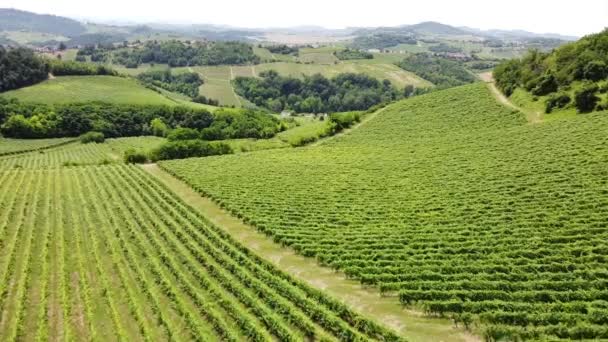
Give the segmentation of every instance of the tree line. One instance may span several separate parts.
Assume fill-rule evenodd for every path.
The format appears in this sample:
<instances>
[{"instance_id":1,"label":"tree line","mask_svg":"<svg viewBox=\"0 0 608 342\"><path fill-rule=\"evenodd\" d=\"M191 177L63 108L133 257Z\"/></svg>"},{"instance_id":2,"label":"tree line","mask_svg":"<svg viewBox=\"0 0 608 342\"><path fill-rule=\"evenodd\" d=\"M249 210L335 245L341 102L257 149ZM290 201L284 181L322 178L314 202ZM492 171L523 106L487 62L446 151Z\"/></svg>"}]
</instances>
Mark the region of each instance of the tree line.
<instances>
[{"instance_id":1,"label":"tree line","mask_svg":"<svg viewBox=\"0 0 608 342\"><path fill-rule=\"evenodd\" d=\"M536 96L549 96L546 100L546 113L550 112L555 108L564 107L571 103L581 112L587 112L597 109L608 109L608 99L601 104L599 94L608 92L608 29L599 33L586 36L578 41L564 45L550 52L546 53L536 50L531 50L522 59L513 59L503 62L494 69L494 76L497 85L508 97L518 88L522 88Z\"/></svg>"},{"instance_id":2,"label":"tree line","mask_svg":"<svg viewBox=\"0 0 608 342\"><path fill-rule=\"evenodd\" d=\"M336 51L333 53L338 59L343 60L364 59L373 59L373 54L368 52L356 49L351 49L347 48L342 50Z\"/></svg>"},{"instance_id":3,"label":"tree line","mask_svg":"<svg viewBox=\"0 0 608 342\"><path fill-rule=\"evenodd\" d=\"M6 137L19 138L45 138L78 136L90 131L102 132L106 137L117 137L151 135L166 135L171 130L179 127L192 129L199 132L207 128L206 140L213 140L229 138L264 138L274 136L281 128L280 122L268 114L258 111L229 109L219 110L215 115L204 109L181 106L112 104L96 102L90 103L76 103L51 105L19 102L15 99L0 98L0 133Z\"/></svg>"},{"instance_id":4,"label":"tree line","mask_svg":"<svg viewBox=\"0 0 608 342\"><path fill-rule=\"evenodd\" d=\"M329 79L320 74L306 76L302 79L280 76L274 69L260 73L260 78L246 77L237 77L234 82L236 92L258 106L263 107L275 112L286 110L305 113L340 112L358 110L365 110L375 105L392 101L402 97L404 93L394 87L388 80L380 81L372 77L363 74L347 73L340 74L333 78Z\"/></svg>"},{"instance_id":5,"label":"tree line","mask_svg":"<svg viewBox=\"0 0 608 342\"><path fill-rule=\"evenodd\" d=\"M199 87L203 84L203 80L198 73L191 72L177 73L178 74L172 73L171 69L164 69L166 70L147 71L137 76L138 80L139 80L146 85L150 85L164 89L169 91L181 93L190 97L193 98L197 97L199 93Z\"/></svg>"}]
</instances>

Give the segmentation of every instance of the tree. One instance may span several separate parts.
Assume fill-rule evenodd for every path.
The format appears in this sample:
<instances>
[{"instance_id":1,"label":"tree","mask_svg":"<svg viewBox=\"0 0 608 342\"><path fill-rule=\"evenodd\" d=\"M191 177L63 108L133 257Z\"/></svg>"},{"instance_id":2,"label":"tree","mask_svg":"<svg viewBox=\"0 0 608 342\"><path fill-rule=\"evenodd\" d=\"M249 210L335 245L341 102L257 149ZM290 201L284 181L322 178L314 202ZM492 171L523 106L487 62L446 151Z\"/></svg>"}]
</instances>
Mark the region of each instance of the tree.
<instances>
[{"instance_id":1,"label":"tree","mask_svg":"<svg viewBox=\"0 0 608 342\"><path fill-rule=\"evenodd\" d=\"M165 124L161 118L154 118L150 123L150 127L151 131L154 136L165 137L166 137L167 134L169 130L167 125Z\"/></svg>"},{"instance_id":2,"label":"tree","mask_svg":"<svg viewBox=\"0 0 608 342\"><path fill-rule=\"evenodd\" d=\"M58 50L63 51L67 49L67 47L64 42L60 42L58 48Z\"/></svg>"},{"instance_id":3,"label":"tree","mask_svg":"<svg viewBox=\"0 0 608 342\"><path fill-rule=\"evenodd\" d=\"M583 74L585 79L594 81L598 81L604 79L608 76L608 68L605 62L596 60L588 63L584 68Z\"/></svg>"},{"instance_id":4,"label":"tree","mask_svg":"<svg viewBox=\"0 0 608 342\"><path fill-rule=\"evenodd\" d=\"M592 111L595 107L598 101L599 101L599 97L596 96L596 92L598 91L598 86L595 84L585 84L582 88L575 92L575 103L576 107L580 113L586 113Z\"/></svg>"}]
</instances>

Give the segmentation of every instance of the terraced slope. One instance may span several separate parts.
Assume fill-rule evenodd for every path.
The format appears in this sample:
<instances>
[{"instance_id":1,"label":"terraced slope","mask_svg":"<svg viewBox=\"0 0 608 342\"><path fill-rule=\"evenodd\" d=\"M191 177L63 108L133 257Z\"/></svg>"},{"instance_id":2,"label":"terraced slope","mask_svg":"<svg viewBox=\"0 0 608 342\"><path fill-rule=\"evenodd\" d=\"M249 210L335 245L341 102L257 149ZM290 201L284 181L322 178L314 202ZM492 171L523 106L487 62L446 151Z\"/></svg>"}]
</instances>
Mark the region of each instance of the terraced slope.
<instances>
[{"instance_id":1,"label":"terraced slope","mask_svg":"<svg viewBox=\"0 0 608 342\"><path fill-rule=\"evenodd\" d=\"M387 295L397 295L405 305L421 308L430 314L448 315L485 334L488 339L512 338L537 339L549 336L554 339L608 338L608 138L608 113L604 112L538 124L527 124L523 114L511 111L497 103L483 84L473 84L413 98L394 105L349 134L335 138L320 146L300 149L264 151L241 155L164 162L160 165L276 240L337 269L365 284L374 285Z\"/></svg>"},{"instance_id":2,"label":"terraced slope","mask_svg":"<svg viewBox=\"0 0 608 342\"><path fill-rule=\"evenodd\" d=\"M0 333L0 341L25 340L174 341L266 341L339 340L360 341L369 340L396 341L401 339L381 326L354 313L342 304L299 282L254 255L194 211L163 185L139 167L122 165L118 162L96 163L111 150L107 145L73 144L44 152L0 158ZM139 143L125 142L116 148ZM78 160L85 166L71 166Z\"/></svg>"}]
</instances>

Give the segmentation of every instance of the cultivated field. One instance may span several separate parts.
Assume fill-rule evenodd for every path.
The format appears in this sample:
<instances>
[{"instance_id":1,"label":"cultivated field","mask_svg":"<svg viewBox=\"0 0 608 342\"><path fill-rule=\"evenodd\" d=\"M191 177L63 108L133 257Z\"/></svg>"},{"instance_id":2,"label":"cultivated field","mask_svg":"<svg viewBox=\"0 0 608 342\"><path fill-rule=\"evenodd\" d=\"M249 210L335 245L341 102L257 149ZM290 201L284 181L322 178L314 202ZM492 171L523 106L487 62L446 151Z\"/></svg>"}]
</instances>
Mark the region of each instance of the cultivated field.
<instances>
[{"instance_id":1,"label":"cultivated field","mask_svg":"<svg viewBox=\"0 0 608 342\"><path fill-rule=\"evenodd\" d=\"M64 76L51 79L35 85L3 93L1 96L8 98L13 97L25 102L34 102L51 104L96 101L125 104L157 104L174 105L175 102L162 95L144 87L132 79L109 76Z\"/></svg>"},{"instance_id":2,"label":"cultivated field","mask_svg":"<svg viewBox=\"0 0 608 342\"><path fill-rule=\"evenodd\" d=\"M495 101L484 84L478 83L413 98L393 105L352 132L315 147L264 151L240 155L162 162L162 166L275 240L340 271L364 284L376 286L384 295L397 296L403 304L437 315L447 315L492 339L577 339L608 338L608 167L607 112L601 112L538 124L528 124L522 114L503 107Z\"/></svg>"},{"instance_id":3,"label":"cultivated field","mask_svg":"<svg viewBox=\"0 0 608 342\"><path fill-rule=\"evenodd\" d=\"M65 144L75 139L70 138L48 139L7 139L0 137L0 156L12 154L22 153L32 151L46 149L55 146Z\"/></svg>"},{"instance_id":4,"label":"cultivated field","mask_svg":"<svg viewBox=\"0 0 608 342\"><path fill-rule=\"evenodd\" d=\"M154 137L141 140L116 140L103 144L72 144L50 150L0 158L0 250L0 340L129 340L228 341L377 340L401 340L394 333L356 314L342 304L292 278L251 253L180 200L164 185L137 166L125 166L117 160L104 160L109 151L156 143Z\"/></svg>"}]
</instances>

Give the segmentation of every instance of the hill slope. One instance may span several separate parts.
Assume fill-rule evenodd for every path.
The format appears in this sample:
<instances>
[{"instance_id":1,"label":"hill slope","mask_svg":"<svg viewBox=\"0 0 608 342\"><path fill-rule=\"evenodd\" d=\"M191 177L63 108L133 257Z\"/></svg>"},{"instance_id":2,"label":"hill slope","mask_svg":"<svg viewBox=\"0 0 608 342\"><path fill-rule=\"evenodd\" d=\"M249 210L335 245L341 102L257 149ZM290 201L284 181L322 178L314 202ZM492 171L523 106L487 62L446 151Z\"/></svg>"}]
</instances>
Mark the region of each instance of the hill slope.
<instances>
[{"instance_id":1,"label":"hill slope","mask_svg":"<svg viewBox=\"0 0 608 342\"><path fill-rule=\"evenodd\" d=\"M13 97L18 99L23 102L36 102L50 104L78 102L97 101L122 104L160 104L173 105L175 102L162 95L144 87L132 79L109 76L65 76L54 78L35 85L3 93L2 96L9 98Z\"/></svg>"},{"instance_id":2,"label":"hill slope","mask_svg":"<svg viewBox=\"0 0 608 342\"><path fill-rule=\"evenodd\" d=\"M65 36L75 36L84 33L86 29L80 22L68 18L51 15L42 15L14 9L0 9L0 31L23 31L38 32L50 34L55 34Z\"/></svg>"},{"instance_id":3,"label":"hill slope","mask_svg":"<svg viewBox=\"0 0 608 342\"><path fill-rule=\"evenodd\" d=\"M280 242L337 269L365 284L374 284L387 294L399 292L400 301L436 314L449 314L468 325L472 319L481 324L482 333L492 341L504 337L531 339L540 336L565 339L606 337L606 273L608 230L608 160L605 153L608 143L603 133L608 129L607 112L533 125L526 124L522 114L508 110L493 99L484 85L477 83L417 97L391 106L360 128L318 147L258 152L243 155L165 162L161 165Z\"/></svg>"}]
</instances>

